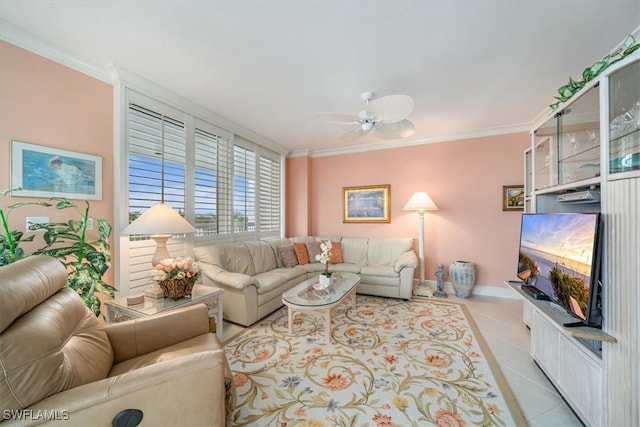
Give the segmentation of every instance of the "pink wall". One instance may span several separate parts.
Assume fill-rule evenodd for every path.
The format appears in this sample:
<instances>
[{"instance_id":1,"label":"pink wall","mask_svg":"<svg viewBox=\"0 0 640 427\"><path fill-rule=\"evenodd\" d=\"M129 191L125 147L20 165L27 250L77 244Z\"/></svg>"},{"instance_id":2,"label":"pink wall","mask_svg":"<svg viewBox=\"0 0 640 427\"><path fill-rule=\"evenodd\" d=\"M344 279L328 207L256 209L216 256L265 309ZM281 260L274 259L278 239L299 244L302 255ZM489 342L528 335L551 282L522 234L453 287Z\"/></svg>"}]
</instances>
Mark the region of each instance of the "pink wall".
<instances>
[{"instance_id":1,"label":"pink wall","mask_svg":"<svg viewBox=\"0 0 640 427\"><path fill-rule=\"evenodd\" d=\"M101 156L103 171L103 200L91 202L91 215L100 218L104 218L113 224L113 91L112 86L81 73L75 71L10 44L0 41L0 191L11 188L10 167L11 140L15 140L50 147ZM50 216L52 221L67 221L71 211L31 207L27 209L17 209L12 212L10 219L12 229L25 230L25 216ZM39 200L31 198L13 197L1 200L3 208L10 204ZM105 277L106 283L114 283L111 271ZM25 245L25 250L31 250Z\"/></svg>"},{"instance_id":2,"label":"pink wall","mask_svg":"<svg viewBox=\"0 0 640 427\"><path fill-rule=\"evenodd\" d=\"M304 193L294 184L306 185L309 178L308 201L297 197L296 203L308 203L308 234L304 228L287 226L287 236L306 234L384 237L406 236L415 238L417 247L418 220L415 212L403 211L403 207L415 191L426 191L438 206L439 210L425 213L425 279L435 280L434 274L438 263L448 265L455 260L468 260L476 263L478 271L477 285L503 286L502 281L513 277L516 259L520 222L520 212L502 212L502 185L523 184L523 153L530 141L527 132L508 135L496 136L336 156L311 158L309 168L299 166L308 159L293 158L287 160L288 176L287 199L292 203L291 195ZM391 222L387 224L343 224L342 219L342 186L391 184ZM289 219L288 225L304 222L304 219ZM292 216L298 211L287 210Z\"/></svg>"},{"instance_id":3,"label":"pink wall","mask_svg":"<svg viewBox=\"0 0 640 427\"><path fill-rule=\"evenodd\" d=\"M478 284L500 286L504 279L513 277L520 214L501 210L501 185L522 183L522 154L529 141L527 133L511 135L481 138L329 157L287 159L286 214L286 235L408 236L417 238L417 214L401 210L414 191L427 191L441 209L425 215L426 279L433 279L437 262L447 264L456 259L472 260L478 264ZM113 222L113 93L110 85L1 41L0 43L0 190L10 188L10 140L15 140L101 156L103 160L103 200L91 203L93 215ZM342 186L391 184L391 224L342 224ZM27 210L12 213L11 222L13 228L23 229ZM2 206L31 199L4 198ZM46 215L40 208L29 208L28 215ZM65 220L64 210L58 218L47 210L52 220ZM109 271L106 278L109 283L114 283Z\"/></svg>"}]
</instances>

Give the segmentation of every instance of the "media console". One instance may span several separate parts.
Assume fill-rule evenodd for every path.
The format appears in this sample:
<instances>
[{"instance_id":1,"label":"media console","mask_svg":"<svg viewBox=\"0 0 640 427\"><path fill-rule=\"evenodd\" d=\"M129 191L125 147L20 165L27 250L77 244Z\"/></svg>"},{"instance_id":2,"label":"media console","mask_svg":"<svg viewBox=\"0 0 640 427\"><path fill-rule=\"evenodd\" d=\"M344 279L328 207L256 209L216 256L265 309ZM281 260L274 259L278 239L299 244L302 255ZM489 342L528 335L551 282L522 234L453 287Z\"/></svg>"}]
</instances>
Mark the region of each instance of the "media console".
<instances>
[{"instance_id":1,"label":"media console","mask_svg":"<svg viewBox=\"0 0 640 427\"><path fill-rule=\"evenodd\" d=\"M584 326L564 327L565 324L575 322L576 319L560 306L548 300L535 299L521 287L522 282L515 281L504 282L523 297L523 321L530 329L530 353L536 364L563 397L583 423L588 426L599 426L603 424L603 372L600 351L586 344L583 340L597 343L603 341L615 343L616 339L596 328Z\"/></svg>"}]
</instances>

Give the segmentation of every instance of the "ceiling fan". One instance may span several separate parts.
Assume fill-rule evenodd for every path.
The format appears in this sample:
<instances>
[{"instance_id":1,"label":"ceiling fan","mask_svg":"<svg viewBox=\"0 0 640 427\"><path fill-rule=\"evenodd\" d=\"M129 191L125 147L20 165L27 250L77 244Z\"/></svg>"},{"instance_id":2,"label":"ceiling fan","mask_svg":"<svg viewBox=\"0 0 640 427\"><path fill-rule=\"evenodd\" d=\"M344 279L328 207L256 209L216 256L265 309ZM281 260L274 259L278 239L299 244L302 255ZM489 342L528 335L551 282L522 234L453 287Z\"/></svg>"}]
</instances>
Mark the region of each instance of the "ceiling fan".
<instances>
[{"instance_id":1,"label":"ceiling fan","mask_svg":"<svg viewBox=\"0 0 640 427\"><path fill-rule=\"evenodd\" d=\"M359 126L337 137L337 142L347 142L358 138L372 131L378 138L389 139L405 138L413 135L415 128L412 122L405 118L413 111L414 103L413 99L406 95L392 95L376 98L372 92L364 92L361 96L366 105L365 109L361 111L356 115L336 113L317 113L316 117L329 122Z\"/></svg>"}]
</instances>

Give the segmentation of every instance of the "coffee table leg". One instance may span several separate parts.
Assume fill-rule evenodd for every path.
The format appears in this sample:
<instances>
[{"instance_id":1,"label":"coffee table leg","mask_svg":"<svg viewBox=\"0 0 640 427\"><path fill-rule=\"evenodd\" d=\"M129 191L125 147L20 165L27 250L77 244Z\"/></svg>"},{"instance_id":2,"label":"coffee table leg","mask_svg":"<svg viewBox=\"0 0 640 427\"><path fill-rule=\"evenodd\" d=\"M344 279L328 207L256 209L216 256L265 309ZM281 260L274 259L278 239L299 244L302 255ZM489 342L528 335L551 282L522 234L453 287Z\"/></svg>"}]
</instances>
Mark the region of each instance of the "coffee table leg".
<instances>
[{"instance_id":1,"label":"coffee table leg","mask_svg":"<svg viewBox=\"0 0 640 427\"><path fill-rule=\"evenodd\" d=\"M289 333L292 334L293 332L293 324L294 312L292 308L290 307L288 307L288 321Z\"/></svg>"}]
</instances>

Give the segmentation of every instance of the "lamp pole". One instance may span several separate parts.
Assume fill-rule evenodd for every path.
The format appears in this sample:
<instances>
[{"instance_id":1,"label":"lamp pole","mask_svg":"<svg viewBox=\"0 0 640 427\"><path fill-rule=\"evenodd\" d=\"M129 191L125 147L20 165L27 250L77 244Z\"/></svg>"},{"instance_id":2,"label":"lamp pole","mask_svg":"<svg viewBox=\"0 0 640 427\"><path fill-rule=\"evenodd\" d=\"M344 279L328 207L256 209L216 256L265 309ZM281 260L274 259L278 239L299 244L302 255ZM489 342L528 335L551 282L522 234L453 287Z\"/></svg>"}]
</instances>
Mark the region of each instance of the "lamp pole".
<instances>
[{"instance_id":1,"label":"lamp pole","mask_svg":"<svg viewBox=\"0 0 640 427\"><path fill-rule=\"evenodd\" d=\"M425 278L424 253L424 210L418 210L419 234L419 286L424 286Z\"/></svg>"}]
</instances>

